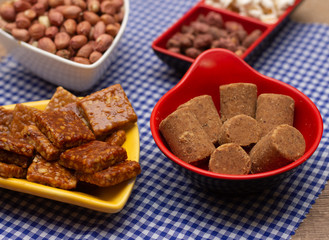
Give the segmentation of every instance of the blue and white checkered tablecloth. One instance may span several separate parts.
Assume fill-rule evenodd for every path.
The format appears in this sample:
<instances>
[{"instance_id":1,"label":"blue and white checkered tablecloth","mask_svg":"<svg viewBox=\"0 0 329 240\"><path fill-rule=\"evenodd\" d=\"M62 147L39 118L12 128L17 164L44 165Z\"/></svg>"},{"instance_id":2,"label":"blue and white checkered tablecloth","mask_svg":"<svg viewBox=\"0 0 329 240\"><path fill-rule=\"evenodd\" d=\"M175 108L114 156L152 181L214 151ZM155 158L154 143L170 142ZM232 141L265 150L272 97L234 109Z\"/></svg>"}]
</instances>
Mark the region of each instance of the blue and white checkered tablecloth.
<instances>
[{"instance_id":1,"label":"blue and white checkered tablecloth","mask_svg":"<svg viewBox=\"0 0 329 240\"><path fill-rule=\"evenodd\" d=\"M178 19L191 7L195 4L196 0L132 0L128 25L119 50L119 55L116 61L108 70L98 85L85 94L119 83L123 86L139 117L140 141L140 161L143 171L137 179L134 189L125 207L121 212L111 215L63 203L5 189L0 189L0 239L214 239L289 239L307 214L324 187L329 177L329 134L328 130L329 108L329 26L316 24L301 24L290 21L275 38L265 51L251 64L257 70L263 74L280 80L290 84L302 91L313 100L321 112L324 122L324 135L316 152L296 174L286 180L274 190L242 198L227 198L215 197L194 188L192 183L181 175L158 149L154 142L150 131L149 120L152 110L158 99L176 84L181 79L178 74L157 58L150 46L153 40ZM47 99L51 97L57 87L34 76L9 56L0 61L0 105Z\"/></svg>"}]
</instances>

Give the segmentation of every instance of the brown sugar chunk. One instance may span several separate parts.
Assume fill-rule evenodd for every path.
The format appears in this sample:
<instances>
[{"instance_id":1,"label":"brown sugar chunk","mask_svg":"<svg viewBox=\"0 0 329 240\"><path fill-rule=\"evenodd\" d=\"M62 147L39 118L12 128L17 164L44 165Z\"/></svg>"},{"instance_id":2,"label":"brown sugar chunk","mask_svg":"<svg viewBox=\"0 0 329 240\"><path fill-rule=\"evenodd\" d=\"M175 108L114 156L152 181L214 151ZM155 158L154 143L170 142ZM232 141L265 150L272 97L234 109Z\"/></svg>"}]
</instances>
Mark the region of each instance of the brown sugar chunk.
<instances>
[{"instance_id":1,"label":"brown sugar chunk","mask_svg":"<svg viewBox=\"0 0 329 240\"><path fill-rule=\"evenodd\" d=\"M177 157L184 161L188 163L197 163L201 161L207 160L211 154L215 149L215 147L206 133L202 128L199 122L194 114L188 109L180 108L175 111L162 120L159 126L159 129L171 150Z\"/></svg>"},{"instance_id":2,"label":"brown sugar chunk","mask_svg":"<svg viewBox=\"0 0 329 240\"><path fill-rule=\"evenodd\" d=\"M57 161L50 162L43 159L40 155L36 155L33 161L29 167L27 171L27 175L26 177L28 181L38 183L49 186L64 189L71 189L76 188L77 180L74 174L69 170L60 165Z\"/></svg>"},{"instance_id":3,"label":"brown sugar chunk","mask_svg":"<svg viewBox=\"0 0 329 240\"><path fill-rule=\"evenodd\" d=\"M77 172L76 174L78 179L81 181L87 182L101 187L107 187L115 185L132 178L135 177L141 173L141 168L138 162L127 160L125 160L113 166L111 166L104 170L94 173L89 174L85 173Z\"/></svg>"},{"instance_id":4,"label":"brown sugar chunk","mask_svg":"<svg viewBox=\"0 0 329 240\"><path fill-rule=\"evenodd\" d=\"M111 145L122 146L124 143L126 139L126 132L123 130L120 130L116 131L110 135L110 136L105 139L105 141Z\"/></svg>"},{"instance_id":5,"label":"brown sugar chunk","mask_svg":"<svg viewBox=\"0 0 329 240\"><path fill-rule=\"evenodd\" d=\"M269 171L274 170L287 165L293 162L298 159L304 154L306 146L305 141L303 135L299 131L299 130L287 124L283 124L275 128L266 135L251 149L250 154L250 158L252 163L252 167L251 169L252 173L257 173Z\"/></svg>"},{"instance_id":6,"label":"brown sugar chunk","mask_svg":"<svg viewBox=\"0 0 329 240\"><path fill-rule=\"evenodd\" d=\"M259 141L261 134L261 129L257 121L253 118L249 116L243 114L239 114L231 118L224 122L219 135L219 144L231 143L235 143L243 147L246 147L256 143Z\"/></svg>"},{"instance_id":7,"label":"brown sugar chunk","mask_svg":"<svg viewBox=\"0 0 329 240\"><path fill-rule=\"evenodd\" d=\"M221 119L224 123L228 119L236 115L240 114L244 114L249 116L255 118L256 107L257 99L257 85L250 83L233 83L231 84L221 85L219 89L220 93L220 109Z\"/></svg>"},{"instance_id":8,"label":"brown sugar chunk","mask_svg":"<svg viewBox=\"0 0 329 240\"><path fill-rule=\"evenodd\" d=\"M11 135L3 133L0 133L0 149L6 150L7 151L12 152L29 157L32 157L34 153L34 147L26 142Z\"/></svg>"},{"instance_id":9,"label":"brown sugar chunk","mask_svg":"<svg viewBox=\"0 0 329 240\"><path fill-rule=\"evenodd\" d=\"M228 143L220 146L212 153L209 162L209 170L216 173L226 174L245 175L249 173L251 168L251 163L249 155L246 153L242 147L235 143Z\"/></svg>"},{"instance_id":10,"label":"brown sugar chunk","mask_svg":"<svg viewBox=\"0 0 329 240\"><path fill-rule=\"evenodd\" d=\"M18 138L23 138L22 134L22 130L23 130L25 126L31 125L35 125L35 118L38 113L42 112L41 110L22 104L16 104L13 113L13 117L10 128L12 135Z\"/></svg>"},{"instance_id":11,"label":"brown sugar chunk","mask_svg":"<svg viewBox=\"0 0 329 240\"><path fill-rule=\"evenodd\" d=\"M201 125L201 126L204 130L209 136L213 144L217 144L218 142L218 137L222 123L217 110L211 96L209 95L203 95L196 97L181 105L177 108L187 107L190 109L192 113L194 113Z\"/></svg>"},{"instance_id":12,"label":"brown sugar chunk","mask_svg":"<svg viewBox=\"0 0 329 240\"><path fill-rule=\"evenodd\" d=\"M79 101L79 105L83 111L85 116L91 127L96 137L103 136L108 134L114 129L123 127L129 123L133 123L137 121L137 116L123 89L120 84L116 84L85 97Z\"/></svg>"},{"instance_id":13,"label":"brown sugar chunk","mask_svg":"<svg viewBox=\"0 0 329 240\"><path fill-rule=\"evenodd\" d=\"M274 128L282 124L287 124L293 127L294 115L294 108L295 104L294 99L289 96L280 94L262 94L258 96L256 114L256 119L260 124L262 128L262 136L266 135L269 132Z\"/></svg>"},{"instance_id":14,"label":"brown sugar chunk","mask_svg":"<svg viewBox=\"0 0 329 240\"><path fill-rule=\"evenodd\" d=\"M13 110L11 109L5 109L4 107L0 106L0 132L9 132L10 130L10 125L12 121L13 117Z\"/></svg>"},{"instance_id":15,"label":"brown sugar chunk","mask_svg":"<svg viewBox=\"0 0 329 240\"><path fill-rule=\"evenodd\" d=\"M12 152L7 151L2 149L0 149L0 162L6 163L9 164L13 164L19 166L23 168L27 168L28 167L30 163L32 158Z\"/></svg>"},{"instance_id":16,"label":"brown sugar chunk","mask_svg":"<svg viewBox=\"0 0 329 240\"><path fill-rule=\"evenodd\" d=\"M23 168L15 165L13 164L9 164L1 162L0 163L0 176L4 178L25 178L26 174L26 169Z\"/></svg>"},{"instance_id":17,"label":"brown sugar chunk","mask_svg":"<svg viewBox=\"0 0 329 240\"><path fill-rule=\"evenodd\" d=\"M23 130L23 135L27 140L30 144L34 146L36 150L45 160L50 161L55 160L59 158L60 153L59 149L54 146L49 140L36 126L32 125L28 126L26 126Z\"/></svg>"},{"instance_id":18,"label":"brown sugar chunk","mask_svg":"<svg viewBox=\"0 0 329 240\"><path fill-rule=\"evenodd\" d=\"M78 99L76 96L65 89L63 87L59 86L60 87L57 87L56 91L53 95L46 107L45 110L47 111L52 110L56 110L60 109L70 103L74 103L78 101Z\"/></svg>"},{"instance_id":19,"label":"brown sugar chunk","mask_svg":"<svg viewBox=\"0 0 329 240\"><path fill-rule=\"evenodd\" d=\"M99 171L104 169L116 163L127 159L127 153L125 149L119 146L112 146L105 142L95 140L77 147L68 150L61 154L59 162L62 166L79 171L87 173L91 173Z\"/></svg>"},{"instance_id":20,"label":"brown sugar chunk","mask_svg":"<svg viewBox=\"0 0 329 240\"><path fill-rule=\"evenodd\" d=\"M52 142L54 146L61 150L78 146L84 143L95 139L95 137L91 130L86 125L73 111L64 109L62 110L56 110L43 112L36 115L36 125L45 136Z\"/></svg>"}]
</instances>

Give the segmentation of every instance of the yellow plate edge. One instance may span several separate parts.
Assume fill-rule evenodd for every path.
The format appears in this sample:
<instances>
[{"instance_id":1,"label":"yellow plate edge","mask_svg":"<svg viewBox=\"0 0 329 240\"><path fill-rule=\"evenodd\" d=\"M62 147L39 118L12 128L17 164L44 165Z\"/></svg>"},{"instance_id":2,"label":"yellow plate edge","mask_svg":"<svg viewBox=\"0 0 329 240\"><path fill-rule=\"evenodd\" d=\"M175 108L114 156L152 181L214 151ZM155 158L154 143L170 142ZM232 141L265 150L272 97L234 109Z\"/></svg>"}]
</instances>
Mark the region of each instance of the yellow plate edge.
<instances>
[{"instance_id":1,"label":"yellow plate edge","mask_svg":"<svg viewBox=\"0 0 329 240\"><path fill-rule=\"evenodd\" d=\"M113 200L103 200L92 195L71 190L65 190L27 181L26 179L4 178L0 177L0 187L33 195L71 204L107 213L115 213L120 211L125 205L133 189L136 178L131 179L112 187L103 188L105 194L109 191L114 190L117 194ZM127 139L123 146L126 150L128 155L128 159L139 162L139 158L140 146L138 125L135 122L134 126L127 131ZM40 101L23 103L25 105L40 109L44 109L49 101L50 100L44 100ZM2 106L8 109L14 109L16 104ZM111 195L111 192L107 193Z\"/></svg>"}]
</instances>

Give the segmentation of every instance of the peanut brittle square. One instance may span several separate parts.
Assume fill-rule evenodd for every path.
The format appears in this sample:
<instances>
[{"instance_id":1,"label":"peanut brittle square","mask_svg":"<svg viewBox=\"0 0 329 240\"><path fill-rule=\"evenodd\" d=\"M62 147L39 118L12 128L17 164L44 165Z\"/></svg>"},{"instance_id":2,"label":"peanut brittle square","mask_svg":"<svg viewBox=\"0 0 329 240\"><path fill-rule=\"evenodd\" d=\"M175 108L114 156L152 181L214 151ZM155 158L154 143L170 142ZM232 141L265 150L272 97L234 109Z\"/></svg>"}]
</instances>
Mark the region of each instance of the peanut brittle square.
<instances>
[{"instance_id":1,"label":"peanut brittle square","mask_svg":"<svg viewBox=\"0 0 329 240\"><path fill-rule=\"evenodd\" d=\"M0 132L9 132L10 130L10 125L12 121L13 115L13 110L9 109L5 109L4 107L0 106Z\"/></svg>"},{"instance_id":2,"label":"peanut brittle square","mask_svg":"<svg viewBox=\"0 0 329 240\"><path fill-rule=\"evenodd\" d=\"M68 150L61 154L59 162L62 165L68 168L83 172L90 173L102 170L110 166L127 158L127 153L125 149L119 146L112 146L108 143L96 140Z\"/></svg>"},{"instance_id":3,"label":"peanut brittle square","mask_svg":"<svg viewBox=\"0 0 329 240\"><path fill-rule=\"evenodd\" d=\"M0 149L6 150L7 151L12 152L29 157L32 157L34 153L34 147L26 142L11 135L4 133L0 133Z\"/></svg>"},{"instance_id":4,"label":"peanut brittle square","mask_svg":"<svg viewBox=\"0 0 329 240\"><path fill-rule=\"evenodd\" d=\"M46 111L53 110L57 110L65 106L70 103L73 103L78 101L78 99L76 96L65 89L63 87L59 86L60 87L57 87L56 91L53 95L46 107L45 110Z\"/></svg>"},{"instance_id":5,"label":"peanut brittle square","mask_svg":"<svg viewBox=\"0 0 329 240\"><path fill-rule=\"evenodd\" d=\"M74 174L69 170L62 166L56 161L49 162L43 159L40 155L36 155L32 163L29 167L27 171L27 175L26 177L28 181L42 184L53 187L64 189L71 189L76 188L77 180Z\"/></svg>"},{"instance_id":6,"label":"peanut brittle square","mask_svg":"<svg viewBox=\"0 0 329 240\"><path fill-rule=\"evenodd\" d=\"M56 110L43 112L36 115L36 125L45 136L52 142L54 146L61 150L71 148L77 146L95 139L95 137L91 130L88 127L73 111L65 109L60 110Z\"/></svg>"},{"instance_id":7,"label":"peanut brittle square","mask_svg":"<svg viewBox=\"0 0 329 240\"><path fill-rule=\"evenodd\" d=\"M13 164L9 164L0 162L0 176L6 178L25 178L26 174L26 169L23 168L15 165Z\"/></svg>"},{"instance_id":8,"label":"peanut brittle square","mask_svg":"<svg viewBox=\"0 0 329 240\"><path fill-rule=\"evenodd\" d=\"M133 123L137 121L137 116L123 89L120 84L116 84L85 97L78 102L80 106L84 113L85 117L89 123L94 133L97 137L103 136L108 134L114 129L122 127L129 123Z\"/></svg>"},{"instance_id":9,"label":"peanut brittle square","mask_svg":"<svg viewBox=\"0 0 329 240\"><path fill-rule=\"evenodd\" d=\"M98 172L92 173L85 173L77 172L76 175L78 179L78 180L90 183L102 187L107 187L115 185L132 178L138 176L136 175L140 174L141 170L139 163L134 161L126 160L125 160L113 166L111 166L104 170Z\"/></svg>"}]
</instances>

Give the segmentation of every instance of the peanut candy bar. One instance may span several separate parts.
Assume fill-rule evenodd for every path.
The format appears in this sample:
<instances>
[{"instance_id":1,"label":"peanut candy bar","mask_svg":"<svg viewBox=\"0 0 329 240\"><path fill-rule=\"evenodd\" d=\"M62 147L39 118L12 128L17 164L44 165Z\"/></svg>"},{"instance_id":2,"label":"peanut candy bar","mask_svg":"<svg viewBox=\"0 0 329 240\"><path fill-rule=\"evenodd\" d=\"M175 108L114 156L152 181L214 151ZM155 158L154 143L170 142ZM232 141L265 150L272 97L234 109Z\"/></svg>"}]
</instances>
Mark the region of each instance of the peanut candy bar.
<instances>
[{"instance_id":1,"label":"peanut candy bar","mask_svg":"<svg viewBox=\"0 0 329 240\"><path fill-rule=\"evenodd\" d=\"M127 153L125 149L119 146L112 146L105 142L95 140L77 147L70 149L61 154L59 162L62 166L79 171L87 173L91 173L99 171L104 169L114 164L123 160L127 159Z\"/></svg>"},{"instance_id":2,"label":"peanut candy bar","mask_svg":"<svg viewBox=\"0 0 329 240\"><path fill-rule=\"evenodd\" d=\"M27 168L29 165L31 161L31 157L29 157L12 152L7 151L2 149L0 149L0 162L6 163L9 164L13 164L23 168Z\"/></svg>"},{"instance_id":3,"label":"peanut candy bar","mask_svg":"<svg viewBox=\"0 0 329 240\"><path fill-rule=\"evenodd\" d=\"M11 177L18 178L25 178L26 174L26 169L23 168L15 165L13 164L9 164L0 162L0 176L6 178L13 178Z\"/></svg>"},{"instance_id":4,"label":"peanut candy bar","mask_svg":"<svg viewBox=\"0 0 329 240\"><path fill-rule=\"evenodd\" d=\"M53 95L46 107L45 110L46 111L53 110L57 110L65 106L70 103L73 103L78 101L78 98L74 95L62 87L60 86L58 87L57 87L56 91Z\"/></svg>"},{"instance_id":5,"label":"peanut candy bar","mask_svg":"<svg viewBox=\"0 0 329 240\"><path fill-rule=\"evenodd\" d=\"M28 126L27 126L23 129L23 133L24 137L26 137L28 142L35 147L36 150L45 160L50 161L55 160L59 158L60 152L49 140L36 126L32 125Z\"/></svg>"},{"instance_id":6,"label":"peanut candy bar","mask_svg":"<svg viewBox=\"0 0 329 240\"><path fill-rule=\"evenodd\" d=\"M78 180L90 183L102 187L107 187L115 185L132 178L135 177L139 174L140 174L141 170L139 163L134 161L126 160L119 163L104 170L94 173L90 173L92 174L77 172L76 175L78 179Z\"/></svg>"},{"instance_id":7,"label":"peanut candy bar","mask_svg":"<svg viewBox=\"0 0 329 240\"><path fill-rule=\"evenodd\" d=\"M52 142L54 146L61 150L64 149L75 147L95 139L95 137L91 130L88 127L73 111L64 109L62 110L58 110L48 111L37 114L36 119L36 125L45 136Z\"/></svg>"},{"instance_id":8,"label":"peanut candy bar","mask_svg":"<svg viewBox=\"0 0 329 240\"><path fill-rule=\"evenodd\" d=\"M123 89L120 84L116 84L105 89L101 90L83 98L78 103L84 113L85 117L89 123L94 133L97 137L103 136L108 134L114 129L123 127L129 123L133 123L137 121L137 116Z\"/></svg>"},{"instance_id":9,"label":"peanut candy bar","mask_svg":"<svg viewBox=\"0 0 329 240\"><path fill-rule=\"evenodd\" d=\"M13 110L9 109L5 109L4 107L0 106L0 132L7 132L11 131L9 129L13 116Z\"/></svg>"},{"instance_id":10,"label":"peanut candy bar","mask_svg":"<svg viewBox=\"0 0 329 240\"><path fill-rule=\"evenodd\" d=\"M34 153L34 148L32 145L28 144L22 140L20 139L18 139L11 135L3 133L0 133L0 149L6 150L7 151L12 152L29 157L32 157Z\"/></svg>"},{"instance_id":11,"label":"peanut candy bar","mask_svg":"<svg viewBox=\"0 0 329 240\"><path fill-rule=\"evenodd\" d=\"M13 135L14 136L18 138L23 138L22 133L21 133L25 126L30 125L35 125L35 117L37 113L42 112L41 110L28 106L21 104L16 104L16 105L13 112L13 118L10 127L10 131Z\"/></svg>"},{"instance_id":12,"label":"peanut candy bar","mask_svg":"<svg viewBox=\"0 0 329 240\"><path fill-rule=\"evenodd\" d=\"M69 170L63 167L56 161L50 162L43 159L40 155L36 155L32 163L29 167L27 171L27 175L26 177L28 181L38 183L49 186L64 189L71 189L76 188L77 180L74 174Z\"/></svg>"}]
</instances>

